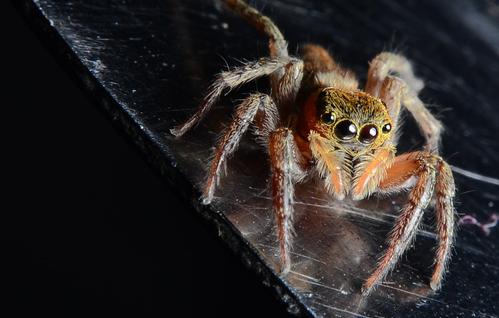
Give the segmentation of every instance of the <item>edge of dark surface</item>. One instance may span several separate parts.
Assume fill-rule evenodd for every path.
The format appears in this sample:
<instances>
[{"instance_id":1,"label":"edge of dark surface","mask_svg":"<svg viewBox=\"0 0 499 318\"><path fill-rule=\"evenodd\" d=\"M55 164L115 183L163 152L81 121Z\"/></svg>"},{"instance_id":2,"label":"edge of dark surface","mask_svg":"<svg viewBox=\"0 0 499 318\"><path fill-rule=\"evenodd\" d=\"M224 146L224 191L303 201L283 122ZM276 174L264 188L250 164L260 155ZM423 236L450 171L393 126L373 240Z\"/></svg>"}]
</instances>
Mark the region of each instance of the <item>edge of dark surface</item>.
<instances>
[{"instance_id":1,"label":"edge of dark surface","mask_svg":"<svg viewBox=\"0 0 499 318\"><path fill-rule=\"evenodd\" d=\"M113 126L125 135L139 150L143 157L154 170L159 173L170 189L188 203L213 227L232 252L240 257L243 264L259 277L264 286L269 286L286 307L287 311L292 314L309 317L314 317L313 313L300 301L299 296L286 285L272 269L268 268L252 246L243 238L239 234L236 229L223 214L214 211L198 202L199 193L186 177L176 169L174 159L166 145L161 145L144 131L134 119L128 114L91 73L79 59L55 28L51 26L49 21L38 6L30 0L20 1L14 0L10 2L44 45L57 59L60 65L64 68L83 91L96 101L111 121Z\"/></svg>"}]
</instances>

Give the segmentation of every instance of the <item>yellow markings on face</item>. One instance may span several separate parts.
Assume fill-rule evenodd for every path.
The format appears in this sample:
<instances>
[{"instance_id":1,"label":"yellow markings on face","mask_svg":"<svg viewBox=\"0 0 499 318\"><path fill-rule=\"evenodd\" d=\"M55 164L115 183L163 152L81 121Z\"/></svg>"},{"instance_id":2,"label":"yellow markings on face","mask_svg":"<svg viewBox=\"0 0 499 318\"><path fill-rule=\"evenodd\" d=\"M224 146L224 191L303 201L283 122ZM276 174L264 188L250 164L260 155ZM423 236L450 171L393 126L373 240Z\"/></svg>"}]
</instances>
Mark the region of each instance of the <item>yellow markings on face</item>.
<instances>
[{"instance_id":1,"label":"yellow markings on face","mask_svg":"<svg viewBox=\"0 0 499 318\"><path fill-rule=\"evenodd\" d=\"M326 189L338 199L344 199L346 191L349 185L349 178L345 178L343 174L348 171L342 164L344 155L342 153L333 151L329 141L315 132L311 132L309 136L310 148L314 157L317 161L317 167L320 175L325 181Z\"/></svg>"},{"instance_id":2,"label":"yellow markings on face","mask_svg":"<svg viewBox=\"0 0 499 318\"><path fill-rule=\"evenodd\" d=\"M392 120L387 112L386 107L381 100L364 92L358 91L347 91L335 88L325 88L318 95L316 108L318 121L315 129L324 137L330 140L334 140L341 149L345 144L354 145L357 152L364 152L382 145L391 135L393 128Z\"/></svg>"}]
</instances>

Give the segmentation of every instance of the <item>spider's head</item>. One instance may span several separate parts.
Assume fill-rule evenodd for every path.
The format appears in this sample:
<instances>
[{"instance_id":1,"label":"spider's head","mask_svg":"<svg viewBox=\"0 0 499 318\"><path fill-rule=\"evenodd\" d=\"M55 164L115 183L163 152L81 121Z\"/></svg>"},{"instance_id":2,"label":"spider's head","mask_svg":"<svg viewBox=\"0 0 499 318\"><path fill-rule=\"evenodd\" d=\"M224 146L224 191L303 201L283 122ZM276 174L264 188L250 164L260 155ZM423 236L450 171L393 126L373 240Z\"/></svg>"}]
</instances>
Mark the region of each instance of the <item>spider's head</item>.
<instances>
[{"instance_id":1,"label":"spider's head","mask_svg":"<svg viewBox=\"0 0 499 318\"><path fill-rule=\"evenodd\" d=\"M331 142L331 144L354 157L361 155L379 147L385 143L390 137L394 130L393 123L384 103L379 99L361 91L349 91L330 87L321 90L311 102L315 105L313 114L309 112L309 115L314 117L313 122L313 127L309 127Z\"/></svg>"}]
</instances>

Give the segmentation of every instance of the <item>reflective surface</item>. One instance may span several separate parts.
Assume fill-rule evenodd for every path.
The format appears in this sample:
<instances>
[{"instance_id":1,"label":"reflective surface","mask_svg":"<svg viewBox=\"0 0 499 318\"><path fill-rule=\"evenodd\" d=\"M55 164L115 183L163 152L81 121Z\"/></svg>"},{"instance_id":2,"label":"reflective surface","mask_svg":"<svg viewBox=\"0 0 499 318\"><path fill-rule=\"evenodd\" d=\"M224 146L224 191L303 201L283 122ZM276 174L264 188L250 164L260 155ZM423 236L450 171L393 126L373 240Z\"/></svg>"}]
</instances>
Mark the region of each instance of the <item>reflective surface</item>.
<instances>
[{"instance_id":1,"label":"reflective surface","mask_svg":"<svg viewBox=\"0 0 499 318\"><path fill-rule=\"evenodd\" d=\"M290 52L296 52L300 43L315 42L327 47L338 60L355 71L364 81L369 60L384 49L401 51L413 61L417 75L427 82L421 96L441 118L447 129L443 137L443 157L456 167L457 209L459 213L475 220L460 226L454 256L442 290L435 294L428 287L435 242L430 209L414 245L381 287L367 299L360 296L360 286L374 266L397 212L405 201L405 195L367 200L358 203L334 201L326 195L320 183L312 179L298 186L292 272L284 280L272 285L291 306L289 311L328 317L446 317L497 317L499 269L499 231L490 224L488 236L476 223L486 223L493 216L499 203L499 142L497 138L499 130L499 80L499 8L491 1L444 1L398 2L336 1L332 3L296 0L287 1L258 2L257 6L274 19L290 43ZM201 1L62 1L36 0L36 4L90 73L82 76L88 88L103 87L115 104L109 105L108 99L103 99L103 106L113 114L113 109L120 108L140 131L131 135L140 144L147 140L160 150L152 160L174 165L177 173L166 176L174 183L185 178L199 187L202 183L216 137L228 121L233 104L248 92L268 89L265 80L249 84L225 97L200 126L180 140L174 140L167 130L192 113L214 74L227 67L239 65L239 60L253 60L267 54L266 40L217 2ZM271 269L276 268L276 239L267 183L269 172L266 152L248 135L235 155L228 163L227 174L216 193L211 212L223 221L228 219L240 237ZM422 140L408 115L401 143L401 151L421 147ZM264 275L268 270L255 267L256 261L241 250L242 255L252 267ZM304 307L292 305L289 292L303 303ZM193 204L201 209L196 197L192 197Z\"/></svg>"}]
</instances>

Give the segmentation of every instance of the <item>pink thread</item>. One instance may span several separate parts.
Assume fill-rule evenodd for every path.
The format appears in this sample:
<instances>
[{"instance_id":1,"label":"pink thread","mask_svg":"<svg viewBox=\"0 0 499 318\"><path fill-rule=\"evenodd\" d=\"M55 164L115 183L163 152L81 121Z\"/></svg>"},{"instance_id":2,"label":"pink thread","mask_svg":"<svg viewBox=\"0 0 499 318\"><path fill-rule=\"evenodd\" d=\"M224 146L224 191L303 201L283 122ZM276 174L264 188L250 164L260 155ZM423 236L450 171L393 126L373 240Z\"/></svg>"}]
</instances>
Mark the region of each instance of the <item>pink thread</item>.
<instances>
[{"instance_id":1,"label":"pink thread","mask_svg":"<svg viewBox=\"0 0 499 318\"><path fill-rule=\"evenodd\" d=\"M474 216L470 215L466 215L460 218L459 220L459 224L470 225L474 225L479 227L485 235L489 235L491 231L491 228L497 226L499 219L499 215L495 213L494 213L489 217L489 221L486 223L482 223L477 220Z\"/></svg>"}]
</instances>

